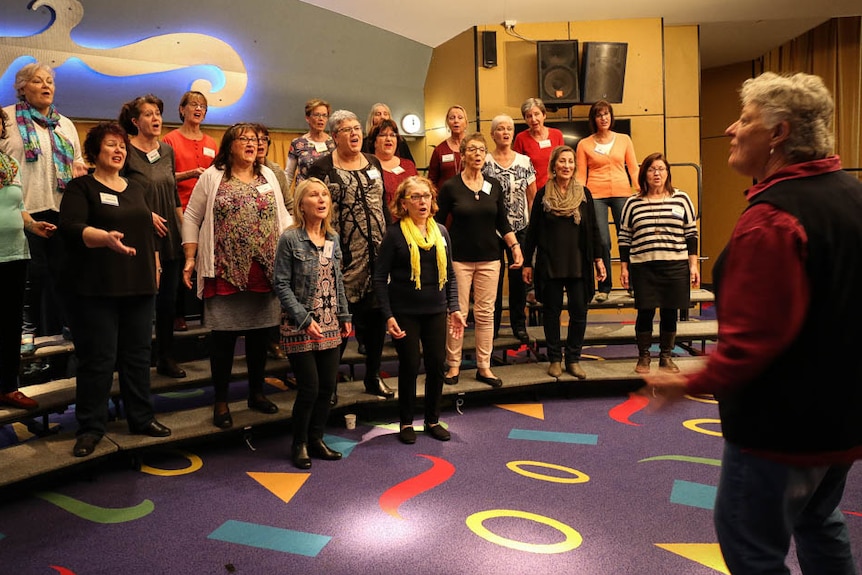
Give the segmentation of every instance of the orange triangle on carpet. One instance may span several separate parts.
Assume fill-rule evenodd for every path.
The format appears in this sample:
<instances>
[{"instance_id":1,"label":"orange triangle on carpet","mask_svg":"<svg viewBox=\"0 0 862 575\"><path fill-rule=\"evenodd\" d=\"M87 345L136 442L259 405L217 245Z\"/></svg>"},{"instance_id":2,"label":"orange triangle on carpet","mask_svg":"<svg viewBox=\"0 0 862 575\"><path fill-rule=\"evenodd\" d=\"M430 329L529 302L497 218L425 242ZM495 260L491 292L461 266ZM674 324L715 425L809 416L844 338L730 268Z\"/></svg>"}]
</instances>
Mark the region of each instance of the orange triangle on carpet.
<instances>
[{"instance_id":1,"label":"orange triangle on carpet","mask_svg":"<svg viewBox=\"0 0 862 575\"><path fill-rule=\"evenodd\" d=\"M718 544L677 543L679 544L656 544L656 546L693 561L716 570L717 572L729 575L729 571L725 563Z\"/></svg>"},{"instance_id":2,"label":"orange triangle on carpet","mask_svg":"<svg viewBox=\"0 0 862 575\"><path fill-rule=\"evenodd\" d=\"M306 481L310 475L309 473L283 473L261 472L247 472L248 475L286 503L289 503L292 498L299 490Z\"/></svg>"},{"instance_id":3,"label":"orange triangle on carpet","mask_svg":"<svg viewBox=\"0 0 862 575\"><path fill-rule=\"evenodd\" d=\"M504 409L523 415L541 420L544 420L543 404L495 404L495 406Z\"/></svg>"}]
</instances>

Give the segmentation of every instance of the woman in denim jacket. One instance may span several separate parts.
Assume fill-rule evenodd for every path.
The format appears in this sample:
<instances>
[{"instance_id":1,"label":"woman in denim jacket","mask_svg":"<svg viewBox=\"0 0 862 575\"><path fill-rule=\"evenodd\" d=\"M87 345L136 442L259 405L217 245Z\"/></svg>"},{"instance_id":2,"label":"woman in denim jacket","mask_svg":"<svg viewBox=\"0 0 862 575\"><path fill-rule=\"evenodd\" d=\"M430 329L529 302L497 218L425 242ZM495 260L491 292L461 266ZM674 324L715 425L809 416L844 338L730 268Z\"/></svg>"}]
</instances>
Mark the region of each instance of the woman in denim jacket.
<instances>
[{"instance_id":1,"label":"woman in denim jacket","mask_svg":"<svg viewBox=\"0 0 862 575\"><path fill-rule=\"evenodd\" d=\"M289 358L299 388L293 410L293 440L290 459L298 469L311 468L311 456L326 460L339 460L343 455L329 448L323 441L324 427L330 411L330 398L335 389L342 337L346 339L352 328L344 288L341 269L342 254L338 238L330 223L332 203L329 190L321 180L312 177L300 183L295 192L295 222L279 239L274 270L274 287L282 306L281 346Z\"/></svg>"}]
</instances>

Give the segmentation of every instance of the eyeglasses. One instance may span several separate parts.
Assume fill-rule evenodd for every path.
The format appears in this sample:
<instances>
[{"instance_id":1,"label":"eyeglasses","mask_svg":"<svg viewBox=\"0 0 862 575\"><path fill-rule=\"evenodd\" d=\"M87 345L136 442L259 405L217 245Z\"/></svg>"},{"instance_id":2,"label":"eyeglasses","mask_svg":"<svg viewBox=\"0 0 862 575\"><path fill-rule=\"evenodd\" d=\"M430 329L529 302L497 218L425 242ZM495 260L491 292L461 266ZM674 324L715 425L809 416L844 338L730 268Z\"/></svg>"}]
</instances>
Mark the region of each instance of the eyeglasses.
<instances>
[{"instance_id":1,"label":"eyeglasses","mask_svg":"<svg viewBox=\"0 0 862 575\"><path fill-rule=\"evenodd\" d=\"M659 166L661 167L652 167L648 168L647 172L650 173L661 173L667 171L667 168L663 166Z\"/></svg>"},{"instance_id":2,"label":"eyeglasses","mask_svg":"<svg viewBox=\"0 0 862 575\"><path fill-rule=\"evenodd\" d=\"M207 110L208 106L205 104L188 102L186 106L192 109L198 109Z\"/></svg>"},{"instance_id":3,"label":"eyeglasses","mask_svg":"<svg viewBox=\"0 0 862 575\"><path fill-rule=\"evenodd\" d=\"M242 136L237 138L237 140L243 143L243 144L256 143L260 140L256 137L250 137Z\"/></svg>"},{"instance_id":4,"label":"eyeglasses","mask_svg":"<svg viewBox=\"0 0 862 575\"><path fill-rule=\"evenodd\" d=\"M423 201L427 201L431 200L432 196L433 195L425 193L427 194L413 194L406 196L411 202L417 203Z\"/></svg>"},{"instance_id":5,"label":"eyeglasses","mask_svg":"<svg viewBox=\"0 0 862 575\"><path fill-rule=\"evenodd\" d=\"M258 137L258 142L264 144L268 144L271 142L270 138L265 136L260 136L262 137Z\"/></svg>"},{"instance_id":6,"label":"eyeglasses","mask_svg":"<svg viewBox=\"0 0 862 575\"><path fill-rule=\"evenodd\" d=\"M399 137L395 134L390 132L391 133L381 133L377 134L377 137L386 139L387 138L396 139Z\"/></svg>"},{"instance_id":7,"label":"eyeglasses","mask_svg":"<svg viewBox=\"0 0 862 575\"><path fill-rule=\"evenodd\" d=\"M326 113L312 113L308 116L317 119L324 119L329 117L330 116Z\"/></svg>"},{"instance_id":8,"label":"eyeglasses","mask_svg":"<svg viewBox=\"0 0 862 575\"><path fill-rule=\"evenodd\" d=\"M356 126L348 127L341 128L337 130L338 133L342 133L345 134L353 132L362 133L362 127L359 125Z\"/></svg>"},{"instance_id":9,"label":"eyeglasses","mask_svg":"<svg viewBox=\"0 0 862 575\"><path fill-rule=\"evenodd\" d=\"M476 153L485 154L487 150L483 147L470 146L465 148L466 153Z\"/></svg>"}]
</instances>

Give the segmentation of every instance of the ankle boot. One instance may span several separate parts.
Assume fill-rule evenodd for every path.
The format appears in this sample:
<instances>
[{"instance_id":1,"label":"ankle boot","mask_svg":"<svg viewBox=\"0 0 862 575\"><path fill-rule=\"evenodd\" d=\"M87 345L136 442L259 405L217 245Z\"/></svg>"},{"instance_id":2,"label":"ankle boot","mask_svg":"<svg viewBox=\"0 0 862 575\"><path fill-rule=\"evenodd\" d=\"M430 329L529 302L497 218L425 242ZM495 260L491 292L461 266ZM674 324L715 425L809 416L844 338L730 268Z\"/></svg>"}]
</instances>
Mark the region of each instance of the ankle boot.
<instances>
[{"instance_id":1,"label":"ankle boot","mask_svg":"<svg viewBox=\"0 0 862 575\"><path fill-rule=\"evenodd\" d=\"M650 349L652 341L652 332L638 332L636 336L638 351L638 360L634 372L642 374L649 373L651 360L650 355Z\"/></svg>"},{"instance_id":2,"label":"ankle boot","mask_svg":"<svg viewBox=\"0 0 862 575\"><path fill-rule=\"evenodd\" d=\"M291 459L295 467L302 469L310 469L312 464L308 451L308 444L301 442L299 443L293 443L291 450Z\"/></svg>"},{"instance_id":3,"label":"ankle boot","mask_svg":"<svg viewBox=\"0 0 862 575\"><path fill-rule=\"evenodd\" d=\"M676 332L660 332L660 355L659 368L672 373L678 373L679 369L670 357L673 347L674 349Z\"/></svg>"}]
</instances>

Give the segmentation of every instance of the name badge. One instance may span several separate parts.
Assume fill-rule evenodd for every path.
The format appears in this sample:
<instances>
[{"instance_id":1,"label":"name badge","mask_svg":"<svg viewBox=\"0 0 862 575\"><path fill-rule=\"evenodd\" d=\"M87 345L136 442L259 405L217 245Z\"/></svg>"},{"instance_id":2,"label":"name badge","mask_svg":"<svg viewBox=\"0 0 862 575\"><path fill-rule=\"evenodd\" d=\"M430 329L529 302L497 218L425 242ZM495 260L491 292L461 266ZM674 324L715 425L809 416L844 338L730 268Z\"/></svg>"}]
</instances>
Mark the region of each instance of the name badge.
<instances>
[{"instance_id":1,"label":"name badge","mask_svg":"<svg viewBox=\"0 0 862 575\"><path fill-rule=\"evenodd\" d=\"M272 185L267 182L267 183L262 184L256 188L259 194L264 194L273 190L273 189Z\"/></svg>"},{"instance_id":2,"label":"name badge","mask_svg":"<svg viewBox=\"0 0 862 575\"><path fill-rule=\"evenodd\" d=\"M684 211L683 207L679 206L673 206L672 208L672 212L674 216L675 217L681 219L684 217Z\"/></svg>"},{"instance_id":3,"label":"name badge","mask_svg":"<svg viewBox=\"0 0 862 575\"><path fill-rule=\"evenodd\" d=\"M327 258L332 258L334 249L334 242L331 240L326 240L324 244L323 251L323 256Z\"/></svg>"},{"instance_id":4,"label":"name badge","mask_svg":"<svg viewBox=\"0 0 862 575\"><path fill-rule=\"evenodd\" d=\"M539 141L539 148L541 149L550 148L552 144L551 143L550 139L547 139Z\"/></svg>"},{"instance_id":5,"label":"name badge","mask_svg":"<svg viewBox=\"0 0 862 575\"><path fill-rule=\"evenodd\" d=\"M101 192L100 197L101 203L104 205L119 206L119 201L117 196L109 193Z\"/></svg>"},{"instance_id":6,"label":"name badge","mask_svg":"<svg viewBox=\"0 0 862 575\"><path fill-rule=\"evenodd\" d=\"M214 158L215 158L216 153L215 149L207 147L203 147L203 155L207 157Z\"/></svg>"},{"instance_id":7,"label":"name badge","mask_svg":"<svg viewBox=\"0 0 862 575\"><path fill-rule=\"evenodd\" d=\"M158 148L147 153L146 156L148 160L151 164L157 162L160 158L162 156L160 156Z\"/></svg>"},{"instance_id":8,"label":"name badge","mask_svg":"<svg viewBox=\"0 0 862 575\"><path fill-rule=\"evenodd\" d=\"M366 173L367 173L368 177L372 179L380 179L380 174L376 169L372 168L368 169Z\"/></svg>"},{"instance_id":9,"label":"name badge","mask_svg":"<svg viewBox=\"0 0 862 575\"><path fill-rule=\"evenodd\" d=\"M398 166L397 166L391 170L393 174L399 175L405 172L405 171L400 165Z\"/></svg>"},{"instance_id":10,"label":"name badge","mask_svg":"<svg viewBox=\"0 0 862 575\"><path fill-rule=\"evenodd\" d=\"M314 147L315 151L319 153L323 153L328 152L328 147L326 142L314 142Z\"/></svg>"},{"instance_id":11,"label":"name badge","mask_svg":"<svg viewBox=\"0 0 862 575\"><path fill-rule=\"evenodd\" d=\"M455 157L454 153L448 153L450 154L446 154L442 155L441 161L445 163L455 162Z\"/></svg>"},{"instance_id":12,"label":"name badge","mask_svg":"<svg viewBox=\"0 0 862 575\"><path fill-rule=\"evenodd\" d=\"M485 180L482 186L482 190L485 194L490 195L490 194L492 187L491 183L489 181Z\"/></svg>"}]
</instances>

